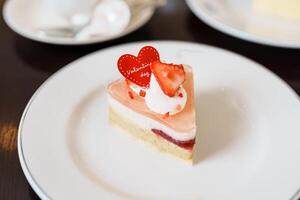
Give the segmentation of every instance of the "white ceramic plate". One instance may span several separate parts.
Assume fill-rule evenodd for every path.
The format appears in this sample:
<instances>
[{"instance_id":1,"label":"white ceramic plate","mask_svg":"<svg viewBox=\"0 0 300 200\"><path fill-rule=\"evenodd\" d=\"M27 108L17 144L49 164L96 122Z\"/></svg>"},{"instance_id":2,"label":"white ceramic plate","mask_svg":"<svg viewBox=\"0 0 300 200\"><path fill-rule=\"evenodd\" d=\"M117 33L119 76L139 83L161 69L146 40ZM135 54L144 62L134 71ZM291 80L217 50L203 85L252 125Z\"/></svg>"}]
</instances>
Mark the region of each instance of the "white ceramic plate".
<instances>
[{"instance_id":1,"label":"white ceramic plate","mask_svg":"<svg viewBox=\"0 0 300 200\"><path fill-rule=\"evenodd\" d=\"M293 22L277 19L278 20L259 15L251 11L251 4L252 0L186 0L188 5L195 15L209 25L218 30L233 36L246 40L262 44L290 48L300 48L300 23Z\"/></svg>"},{"instance_id":2,"label":"white ceramic plate","mask_svg":"<svg viewBox=\"0 0 300 200\"><path fill-rule=\"evenodd\" d=\"M275 200L290 199L300 187L300 144L300 129L299 125L300 107L299 99L289 86L272 73L254 62L230 52L209 46L180 42L146 42L118 46L97 52L71 63L49 78L33 96L25 110L19 128L18 149L22 167L30 184L42 199L116 199L120 198L153 199L271 199ZM194 69L197 114L198 138L194 166L160 153L125 134L117 132L108 125L106 87L109 82L121 77L117 69L116 62L120 55L126 53L136 54L143 45L153 45L159 50L162 60L169 62L190 64Z\"/></svg>"},{"instance_id":3,"label":"white ceramic plate","mask_svg":"<svg viewBox=\"0 0 300 200\"><path fill-rule=\"evenodd\" d=\"M57 37L39 37L36 30L36 20L35 13L37 13L35 6L37 0L7 0L3 8L3 15L5 21L12 30L21 35L25 37L36 41L53 44L70 45L79 45L90 44L94 43L103 42L115 39L130 33L136 30L148 22L154 13L155 9L153 6L144 7L140 7L131 12L131 19L126 29L120 33L116 35L103 35L96 37L90 37L84 40L76 40L71 38Z\"/></svg>"}]
</instances>

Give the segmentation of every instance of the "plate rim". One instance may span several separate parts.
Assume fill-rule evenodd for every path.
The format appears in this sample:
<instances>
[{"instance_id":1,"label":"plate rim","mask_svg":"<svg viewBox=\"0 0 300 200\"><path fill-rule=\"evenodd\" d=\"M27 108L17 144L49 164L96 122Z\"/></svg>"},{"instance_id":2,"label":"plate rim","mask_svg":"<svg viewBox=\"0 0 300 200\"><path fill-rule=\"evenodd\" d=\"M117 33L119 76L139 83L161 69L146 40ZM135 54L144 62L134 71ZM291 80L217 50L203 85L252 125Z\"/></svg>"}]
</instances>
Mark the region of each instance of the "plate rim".
<instances>
[{"instance_id":1,"label":"plate rim","mask_svg":"<svg viewBox=\"0 0 300 200\"><path fill-rule=\"evenodd\" d=\"M21 0L8 0L4 2L4 3L2 11L2 14L4 21L10 29L19 35L33 41L49 44L61 45L65 45L76 46L94 44L107 42L112 41L130 34L144 26L147 22L148 23L153 16L157 8L153 7L148 7L149 13L145 18L145 19L138 22L136 26L132 27L133 28L125 29L124 31L117 35L115 35L102 39L98 37L91 38L87 40L77 40L79 41L73 40L68 40L51 38L47 37L43 38L37 37L36 35L25 30L25 31L17 25L11 19L10 12L11 8L10 7L16 2Z\"/></svg>"},{"instance_id":2,"label":"plate rim","mask_svg":"<svg viewBox=\"0 0 300 200\"><path fill-rule=\"evenodd\" d=\"M33 94L26 106L21 117L20 122L18 127L17 148L19 160L24 174L28 182L33 189L36 193L41 199L51 199L50 195L48 195L45 191L38 183L30 171L24 155L22 144L22 136L23 124L26 118L26 115L29 110L31 105L34 101L40 92L45 86L49 82L58 75L64 71L69 69L76 63L83 59L87 59L92 56L100 53L100 52L119 48L123 46L129 46L142 45L150 43L154 45L163 43L164 44L182 44L196 46L204 48L207 48L226 53L239 57L250 62L260 69L267 73L269 75L281 82L290 93L292 95L297 99L300 105L300 96L282 79L276 74L269 69L260 64L253 60L244 56L229 50L222 48L210 45L199 43L171 40L152 40L150 41L146 41L132 42L104 48L100 50L91 53L83 56L67 64L58 70L46 79L38 88ZM291 196L291 200L295 199L300 198L300 186L299 189Z\"/></svg>"},{"instance_id":3,"label":"plate rim","mask_svg":"<svg viewBox=\"0 0 300 200\"><path fill-rule=\"evenodd\" d=\"M44 200L45 199L50 199L50 197L42 188L35 179L30 171L27 163L26 162L23 150L22 143L22 138L21 134L22 130L22 126L24 122L25 118L30 106L34 100L36 96L37 96L42 85L41 85L30 99L25 108L20 121L17 134L18 134L17 139L17 148L19 160L22 170L29 184L35 192L39 197L40 198Z\"/></svg>"},{"instance_id":4,"label":"plate rim","mask_svg":"<svg viewBox=\"0 0 300 200\"><path fill-rule=\"evenodd\" d=\"M245 41L267 46L272 47L276 47L292 49L299 49L300 47L300 39L298 43L296 43L280 40L272 40L265 37L253 34L240 30L237 29L231 26L221 22L213 17L212 17L204 12L203 13L201 9L197 4L196 0L185 0L189 8L198 19L203 21L206 24L214 29L233 37L244 40Z\"/></svg>"}]
</instances>

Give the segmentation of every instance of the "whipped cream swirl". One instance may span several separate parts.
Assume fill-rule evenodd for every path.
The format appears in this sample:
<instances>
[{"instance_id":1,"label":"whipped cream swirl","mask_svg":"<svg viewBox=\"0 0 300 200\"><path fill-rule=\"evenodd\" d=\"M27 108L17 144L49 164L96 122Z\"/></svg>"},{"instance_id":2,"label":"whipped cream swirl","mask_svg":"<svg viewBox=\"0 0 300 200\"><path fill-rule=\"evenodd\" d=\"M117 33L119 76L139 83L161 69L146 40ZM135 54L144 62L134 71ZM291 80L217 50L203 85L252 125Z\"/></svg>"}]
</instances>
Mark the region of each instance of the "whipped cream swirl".
<instances>
[{"instance_id":1,"label":"whipped cream swirl","mask_svg":"<svg viewBox=\"0 0 300 200\"><path fill-rule=\"evenodd\" d=\"M154 75L152 73L150 81L150 86L146 93L145 100L145 102L148 108L152 111L156 113L164 115L164 114L168 113L172 115L176 114L183 110L187 101L187 94L184 88L181 85L174 97L170 97L165 94L164 93L160 87Z\"/></svg>"},{"instance_id":2,"label":"whipped cream swirl","mask_svg":"<svg viewBox=\"0 0 300 200\"><path fill-rule=\"evenodd\" d=\"M141 91L145 91L146 93L147 89L148 88L141 87L133 83L130 83L129 86L131 90L142 98L145 98L139 95Z\"/></svg>"}]
</instances>

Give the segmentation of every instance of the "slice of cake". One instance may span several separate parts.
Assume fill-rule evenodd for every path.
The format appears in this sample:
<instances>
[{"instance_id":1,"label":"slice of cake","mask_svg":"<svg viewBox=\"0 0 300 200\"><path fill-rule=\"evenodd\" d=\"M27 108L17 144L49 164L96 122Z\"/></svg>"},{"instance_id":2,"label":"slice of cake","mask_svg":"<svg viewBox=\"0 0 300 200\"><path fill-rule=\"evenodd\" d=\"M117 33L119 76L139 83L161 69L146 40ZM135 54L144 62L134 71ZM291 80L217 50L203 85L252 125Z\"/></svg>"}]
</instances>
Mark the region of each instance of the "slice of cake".
<instances>
[{"instance_id":1,"label":"slice of cake","mask_svg":"<svg viewBox=\"0 0 300 200\"><path fill-rule=\"evenodd\" d=\"M128 54L121 56L118 62L119 71L125 76L125 79L117 80L111 83L108 87L109 117L110 123L117 126L131 134L154 146L161 151L169 153L186 160L192 160L193 149L195 142L196 131L193 80L193 73L191 68L187 66L171 64L167 64L160 62L158 52L152 47L147 46L142 49L137 57Z\"/></svg>"},{"instance_id":2,"label":"slice of cake","mask_svg":"<svg viewBox=\"0 0 300 200\"><path fill-rule=\"evenodd\" d=\"M299 21L300 23L300 0L253 0L253 7L254 11L263 14L271 16L278 17L289 20Z\"/></svg>"}]
</instances>

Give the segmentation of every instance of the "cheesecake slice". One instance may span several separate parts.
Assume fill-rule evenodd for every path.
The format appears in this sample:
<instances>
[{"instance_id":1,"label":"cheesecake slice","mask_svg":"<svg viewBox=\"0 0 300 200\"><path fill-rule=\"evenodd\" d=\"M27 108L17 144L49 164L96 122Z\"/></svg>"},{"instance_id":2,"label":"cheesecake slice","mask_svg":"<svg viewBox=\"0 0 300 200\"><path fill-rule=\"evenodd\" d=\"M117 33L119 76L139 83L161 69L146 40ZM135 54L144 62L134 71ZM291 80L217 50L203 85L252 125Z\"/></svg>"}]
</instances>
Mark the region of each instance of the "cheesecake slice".
<instances>
[{"instance_id":1,"label":"cheesecake slice","mask_svg":"<svg viewBox=\"0 0 300 200\"><path fill-rule=\"evenodd\" d=\"M191 67L180 64L171 64L161 62L159 53L154 47L146 46L139 51L138 56L127 54L122 55L118 60L117 64L119 71L124 77L109 84L108 87L109 121L111 125L116 126L133 136L140 139L146 143L150 144L157 149L162 152L170 154L185 160L192 161L193 151L196 134L194 95L193 72Z\"/></svg>"},{"instance_id":2,"label":"cheesecake slice","mask_svg":"<svg viewBox=\"0 0 300 200\"><path fill-rule=\"evenodd\" d=\"M125 79L122 79L112 82L108 87L109 117L110 124L117 126L134 136L150 144L162 152L168 153L185 160L192 160L193 151L196 133L194 96L193 75L192 69L188 66L184 66L184 82L176 92L170 96L165 95L159 87L160 83L152 73L149 88L143 88L136 85ZM164 87L164 91L171 91L168 87ZM168 75L173 76L170 72ZM157 70L161 70L159 66Z\"/></svg>"}]
</instances>

